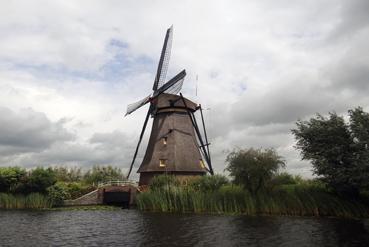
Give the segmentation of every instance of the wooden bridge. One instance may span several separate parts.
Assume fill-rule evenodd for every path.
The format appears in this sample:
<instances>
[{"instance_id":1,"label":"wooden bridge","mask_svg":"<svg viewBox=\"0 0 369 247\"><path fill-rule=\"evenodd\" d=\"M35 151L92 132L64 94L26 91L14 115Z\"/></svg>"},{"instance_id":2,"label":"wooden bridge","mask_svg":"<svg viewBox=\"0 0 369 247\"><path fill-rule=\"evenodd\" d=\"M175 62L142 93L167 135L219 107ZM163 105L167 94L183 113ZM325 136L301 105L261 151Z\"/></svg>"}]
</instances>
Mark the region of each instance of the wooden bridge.
<instances>
[{"instance_id":1,"label":"wooden bridge","mask_svg":"<svg viewBox=\"0 0 369 247\"><path fill-rule=\"evenodd\" d=\"M110 205L118 205L124 207L129 207L135 204L136 193L139 189L137 183L132 181L113 180L111 181L107 181L99 184L97 189L78 198L73 200L65 200L64 203L65 206L70 206L93 205L101 205L105 204Z\"/></svg>"}]
</instances>

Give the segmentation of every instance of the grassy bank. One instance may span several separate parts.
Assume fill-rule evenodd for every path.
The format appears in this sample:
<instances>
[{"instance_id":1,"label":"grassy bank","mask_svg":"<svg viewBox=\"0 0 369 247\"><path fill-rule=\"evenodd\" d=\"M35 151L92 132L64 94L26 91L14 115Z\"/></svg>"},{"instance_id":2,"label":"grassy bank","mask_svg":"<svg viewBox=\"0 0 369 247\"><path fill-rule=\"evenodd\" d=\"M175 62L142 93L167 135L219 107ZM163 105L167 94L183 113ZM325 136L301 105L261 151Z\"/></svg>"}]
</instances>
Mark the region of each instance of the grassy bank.
<instances>
[{"instance_id":1,"label":"grassy bank","mask_svg":"<svg viewBox=\"0 0 369 247\"><path fill-rule=\"evenodd\" d=\"M15 194L4 193L0 193L0 209L39 209L50 208L52 207L52 203L47 196L44 195L39 193L31 193L27 195Z\"/></svg>"},{"instance_id":2,"label":"grassy bank","mask_svg":"<svg viewBox=\"0 0 369 247\"><path fill-rule=\"evenodd\" d=\"M288 185L280 186L268 192L261 192L253 196L246 190L239 186L233 185L225 185L214 191L198 191L189 186L179 186L171 185L157 189L152 189L139 194L137 198L138 208L145 211L170 212L185 212L206 213L229 214L260 215L278 215L301 216L325 216L348 217L369 217L369 207L358 200L352 200L344 199L320 187L308 185Z\"/></svg>"}]
</instances>

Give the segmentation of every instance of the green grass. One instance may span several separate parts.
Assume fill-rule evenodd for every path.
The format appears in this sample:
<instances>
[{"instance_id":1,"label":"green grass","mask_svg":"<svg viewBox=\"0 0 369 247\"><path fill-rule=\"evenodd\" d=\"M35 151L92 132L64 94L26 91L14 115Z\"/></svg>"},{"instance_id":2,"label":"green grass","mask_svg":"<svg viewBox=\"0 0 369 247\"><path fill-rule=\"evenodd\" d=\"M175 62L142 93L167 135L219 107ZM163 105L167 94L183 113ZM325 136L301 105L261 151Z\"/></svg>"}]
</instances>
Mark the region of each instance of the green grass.
<instances>
[{"instance_id":1,"label":"green grass","mask_svg":"<svg viewBox=\"0 0 369 247\"><path fill-rule=\"evenodd\" d=\"M39 193L32 193L27 195L23 195L19 194L17 195L5 193L0 193L0 209L39 209L50 208L52 207L52 203L47 196L44 195Z\"/></svg>"},{"instance_id":2,"label":"green grass","mask_svg":"<svg viewBox=\"0 0 369 247\"><path fill-rule=\"evenodd\" d=\"M159 189L155 189L140 193L137 197L137 205L140 210L147 211L170 212L186 212L205 213L228 214L261 215L278 215L301 216L325 216L348 217L369 217L369 207L359 201L343 199L321 187L309 185L290 185L280 186L268 192L259 193L254 196L239 186L233 185L226 185L217 190L205 192L197 191L190 187L182 186L169 186Z\"/></svg>"}]
</instances>

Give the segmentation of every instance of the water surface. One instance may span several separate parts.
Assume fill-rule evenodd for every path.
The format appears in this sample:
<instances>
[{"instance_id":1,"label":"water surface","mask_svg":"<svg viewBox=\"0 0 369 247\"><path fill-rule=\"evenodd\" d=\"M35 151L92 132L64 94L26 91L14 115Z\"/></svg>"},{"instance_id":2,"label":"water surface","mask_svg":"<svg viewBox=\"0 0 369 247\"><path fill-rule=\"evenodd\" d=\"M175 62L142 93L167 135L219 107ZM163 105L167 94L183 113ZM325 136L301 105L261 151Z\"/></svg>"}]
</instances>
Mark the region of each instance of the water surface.
<instances>
[{"instance_id":1,"label":"water surface","mask_svg":"<svg viewBox=\"0 0 369 247\"><path fill-rule=\"evenodd\" d=\"M200 215L187 214L183 215L174 214L144 213L134 210L100 211L0 211L0 246L300 246L369 246L369 220L353 220L322 218L278 217L257 217L235 216Z\"/></svg>"}]
</instances>

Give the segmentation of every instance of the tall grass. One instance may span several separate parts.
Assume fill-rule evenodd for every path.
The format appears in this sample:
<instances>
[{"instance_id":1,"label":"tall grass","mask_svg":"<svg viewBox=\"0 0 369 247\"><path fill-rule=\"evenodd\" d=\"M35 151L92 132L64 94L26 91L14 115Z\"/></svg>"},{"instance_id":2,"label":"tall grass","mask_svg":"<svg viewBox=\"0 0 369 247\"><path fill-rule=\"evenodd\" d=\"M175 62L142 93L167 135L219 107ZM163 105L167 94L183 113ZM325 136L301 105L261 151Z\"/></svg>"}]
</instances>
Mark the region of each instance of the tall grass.
<instances>
[{"instance_id":1,"label":"tall grass","mask_svg":"<svg viewBox=\"0 0 369 247\"><path fill-rule=\"evenodd\" d=\"M281 186L268 192L259 193L254 196L239 186L233 185L224 185L220 189L213 191L197 191L190 187L172 185L158 189L152 189L142 193L137 196L137 205L140 210L148 211L171 212L194 212L199 213L204 212L208 213L258 215L279 215L302 216L327 216L350 217L369 217L369 207L358 201L343 199L331 193L320 187L308 185L293 185Z\"/></svg>"},{"instance_id":2,"label":"tall grass","mask_svg":"<svg viewBox=\"0 0 369 247\"><path fill-rule=\"evenodd\" d=\"M39 193L32 193L27 195L23 195L19 194L17 195L5 193L0 193L0 209L35 209L50 208L52 207L52 203L47 196L44 195Z\"/></svg>"}]
</instances>

